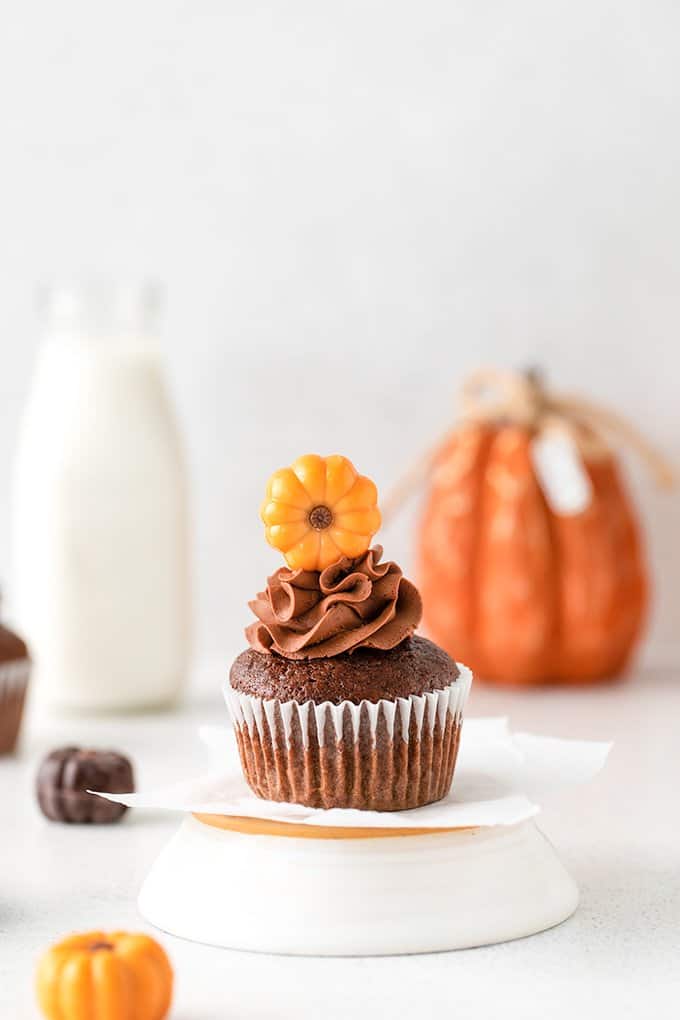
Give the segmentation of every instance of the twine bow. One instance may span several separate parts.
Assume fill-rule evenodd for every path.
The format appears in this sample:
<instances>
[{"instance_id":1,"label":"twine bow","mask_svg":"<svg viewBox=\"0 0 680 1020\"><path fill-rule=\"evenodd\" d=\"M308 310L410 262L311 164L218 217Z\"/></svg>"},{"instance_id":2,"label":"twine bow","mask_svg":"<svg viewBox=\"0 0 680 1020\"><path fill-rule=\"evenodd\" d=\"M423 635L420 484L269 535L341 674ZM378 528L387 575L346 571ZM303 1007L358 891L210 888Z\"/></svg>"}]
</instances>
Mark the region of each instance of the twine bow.
<instances>
[{"instance_id":1,"label":"twine bow","mask_svg":"<svg viewBox=\"0 0 680 1020\"><path fill-rule=\"evenodd\" d=\"M524 373L482 368L464 382L461 393L461 425L501 423L517 424L540 434L552 429L567 432L585 459L600 459L610 454L613 440L631 448L642 460L659 486L670 489L678 480L673 465L629 420L608 408L580 397L552 392L545 388L538 373L532 370ZM398 481L381 506L383 522L387 521L419 485L428 477L434 466L444 441L440 440Z\"/></svg>"}]
</instances>

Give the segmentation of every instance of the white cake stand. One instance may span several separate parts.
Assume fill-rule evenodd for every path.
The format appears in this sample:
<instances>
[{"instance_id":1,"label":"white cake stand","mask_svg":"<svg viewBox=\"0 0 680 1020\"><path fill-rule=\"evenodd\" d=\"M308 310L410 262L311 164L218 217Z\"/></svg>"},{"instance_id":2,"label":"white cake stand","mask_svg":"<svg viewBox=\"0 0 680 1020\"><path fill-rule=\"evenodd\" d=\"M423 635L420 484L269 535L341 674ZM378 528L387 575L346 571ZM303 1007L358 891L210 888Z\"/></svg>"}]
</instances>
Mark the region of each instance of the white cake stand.
<instances>
[{"instance_id":1,"label":"white cake stand","mask_svg":"<svg viewBox=\"0 0 680 1020\"><path fill-rule=\"evenodd\" d=\"M152 867L139 894L139 911L149 923L168 933L199 942L235 949L302 955L380 955L431 952L474 947L532 935L566 920L577 908L578 890L547 839L531 820L512 826L358 838L317 838L223 830L189 815Z\"/></svg>"}]
</instances>

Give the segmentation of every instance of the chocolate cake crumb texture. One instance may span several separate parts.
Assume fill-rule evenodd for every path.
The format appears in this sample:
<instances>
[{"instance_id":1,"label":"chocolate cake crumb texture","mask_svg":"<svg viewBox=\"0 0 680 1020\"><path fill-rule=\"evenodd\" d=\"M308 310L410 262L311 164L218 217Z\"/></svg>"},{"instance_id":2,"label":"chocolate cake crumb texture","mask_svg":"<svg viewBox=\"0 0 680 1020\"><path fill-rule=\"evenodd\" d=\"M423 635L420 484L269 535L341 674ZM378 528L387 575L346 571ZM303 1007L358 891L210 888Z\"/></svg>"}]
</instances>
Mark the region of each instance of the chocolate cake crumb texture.
<instances>
[{"instance_id":1,"label":"chocolate cake crumb texture","mask_svg":"<svg viewBox=\"0 0 680 1020\"><path fill-rule=\"evenodd\" d=\"M460 675L456 664L445 651L426 638L415 635L389 651L361 649L327 658L304 660L289 660L280 655L263 653L249 648L242 652L233 663L230 673L230 685L237 691L264 699L293 700L302 703L311 700L318 704L327 701L337 705L344 700L359 704L363 701L376 702L382 699L392 700L444 689Z\"/></svg>"}]
</instances>

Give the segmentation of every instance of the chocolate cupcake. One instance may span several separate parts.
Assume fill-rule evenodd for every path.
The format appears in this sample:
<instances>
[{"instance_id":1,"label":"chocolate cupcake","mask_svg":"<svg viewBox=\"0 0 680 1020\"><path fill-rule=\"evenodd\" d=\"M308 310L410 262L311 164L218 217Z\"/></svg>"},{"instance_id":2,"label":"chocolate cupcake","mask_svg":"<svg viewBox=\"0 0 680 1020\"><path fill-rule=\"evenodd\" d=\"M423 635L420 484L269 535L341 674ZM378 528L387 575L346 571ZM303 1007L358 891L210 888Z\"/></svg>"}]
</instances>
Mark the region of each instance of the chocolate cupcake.
<instances>
[{"instance_id":1,"label":"chocolate cupcake","mask_svg":"<svg viewBox=\"0 0 680 1020\"><path fill-rule=\"evenodd\" d=\"M346 458L306 456L272 477L262 513L270 543L283 551L289 566L279 569L250 606L257 619L245 630L250 647L239 655L231 669L225 696L234 722L244 776L255 793L262 798L324 808L342 807L387 811L416 807L441 799L450 789L459 743L463 710L470 684L470 673L429 640L414 635L423 611L419 593L394 562L381 563L382 547L369 544L380 523L374 484L359 475Z\"/></svg>"},{"instance_id":2,"label":"chocolate cupcake","mask_svg":"<svg viewBox=\"0 0 680 1020\"><path fill-rule=\"evenodd\" d=\"M26 644L21 638L0 623L0 754L7 754L14 751L20 729L31 665Z\"/></svg>"}]
</instances>

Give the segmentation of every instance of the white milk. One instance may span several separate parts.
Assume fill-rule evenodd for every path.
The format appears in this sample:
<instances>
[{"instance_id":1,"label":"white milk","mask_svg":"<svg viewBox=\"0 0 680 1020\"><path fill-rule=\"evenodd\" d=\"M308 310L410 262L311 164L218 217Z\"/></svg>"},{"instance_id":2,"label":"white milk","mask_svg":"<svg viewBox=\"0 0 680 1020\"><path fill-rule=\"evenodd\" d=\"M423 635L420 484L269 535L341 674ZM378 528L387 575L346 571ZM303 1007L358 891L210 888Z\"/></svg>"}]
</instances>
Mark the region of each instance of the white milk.
<instances>
[{"instance_id":1,"label":"white milk","mask_svg":"<svg viewBox=\"0 0 680 1020\"><path fill-rule=\"evenodd\" d=\"M80 293L62 292L53 304L48 333L38 357L32 389L23 422L15 469L13 510L15 567L14 590L17 621L28 639L36 666L36 691L39 702L86 710L127 709L169 703L178 695L186 674L189 638L188 536L185 474L177 428L150 327L151 302L149 292L124 295L101 288Z\"/></svg>"}]
</instances>

